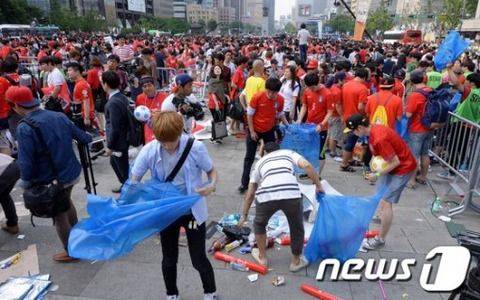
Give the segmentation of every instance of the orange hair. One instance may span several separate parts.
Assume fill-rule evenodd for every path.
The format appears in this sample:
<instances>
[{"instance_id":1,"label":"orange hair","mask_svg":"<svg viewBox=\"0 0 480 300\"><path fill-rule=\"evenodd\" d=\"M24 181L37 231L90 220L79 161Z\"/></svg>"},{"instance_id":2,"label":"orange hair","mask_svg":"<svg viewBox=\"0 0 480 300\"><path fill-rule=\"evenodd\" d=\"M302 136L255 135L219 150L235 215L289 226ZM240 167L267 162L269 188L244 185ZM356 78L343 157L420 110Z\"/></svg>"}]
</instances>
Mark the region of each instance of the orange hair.
<instances>
[{"instance_id":1,"label":"orange hair","mask_svg":"<svg viewBox=\"0 0 480 300\"><path fill-rule=\"evenodd\" d=\"M177 140L182 135L184 126L184 121L182 116L176 112L170 111L161 111L153 114L152 119L152 128L155 136L158 141L163 142L173 142Z\"/></svg>"}]
</instances>

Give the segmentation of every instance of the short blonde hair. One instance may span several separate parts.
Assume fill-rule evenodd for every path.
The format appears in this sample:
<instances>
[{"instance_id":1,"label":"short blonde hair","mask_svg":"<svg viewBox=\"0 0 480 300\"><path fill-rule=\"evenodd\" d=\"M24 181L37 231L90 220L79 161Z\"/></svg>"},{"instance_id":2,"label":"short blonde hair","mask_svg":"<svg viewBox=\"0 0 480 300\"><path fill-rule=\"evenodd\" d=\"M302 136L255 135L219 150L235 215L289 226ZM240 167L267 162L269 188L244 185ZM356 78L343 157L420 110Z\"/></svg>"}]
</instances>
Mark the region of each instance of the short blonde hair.
<instances>
[{"instance_id":1,"label":"short blonde hair","mask_svg":"<svg viewBox=\"0 0 480 300\"><path fill-rule=\"evenodd\" d=\"M153 114L152 119L152 128L155 136L158 141L163 142L173 142L177 140L182 135L184 126L184 121L182 116L176 112L170 111L161 111Z\"/></svg>"}]
</instances>

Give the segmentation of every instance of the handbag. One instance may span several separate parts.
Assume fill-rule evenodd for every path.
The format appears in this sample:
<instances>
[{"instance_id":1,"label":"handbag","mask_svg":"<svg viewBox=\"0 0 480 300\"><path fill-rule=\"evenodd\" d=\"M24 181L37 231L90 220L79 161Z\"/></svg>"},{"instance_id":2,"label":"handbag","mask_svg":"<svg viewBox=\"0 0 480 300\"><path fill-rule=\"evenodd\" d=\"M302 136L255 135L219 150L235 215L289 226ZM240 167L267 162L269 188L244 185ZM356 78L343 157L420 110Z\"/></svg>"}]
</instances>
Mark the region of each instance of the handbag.
<instances>
[{"instance_id":1,"label":"handbag","mask_svg":"<svg viewBox=\"0 0 480 300\"><path fill-rule=\"evenodd\" d=\"M240 102L240 101L238 98L234 100L229 102L227 106L227 116L228 116L233 119L236 120L242 121L244 116L244 109Z\"/></svg>"},{"instance_id":2,"label":"handbag","mask_svg":"<svg viewBox=\"0 0 480 300\"><path fill-rule=\"evenodd\" d=\"M63 186L55 180L49 184L42 184L35 182L29 187L25 189L23 195L25 207L30 211L32 218L32 225L35 226L33 223L33 216L44 218L54 218L58 213L59 204L65 204L68 202L69 207L69 201L62 203L60 202L67 200L66 197ZM54 171L55 175L58 174L48 149L38 126L33 121L28 118L24 118L21 122L27 123L34 131L46 150L49 161Z\"/></svg>"},{"instance_id":3,"label":"handbag","mask_svg":"<svg viewBox=\"0 0 480 300\"><path fill-rule=\"evenodd\" d=\"M228 136L227 126L226 122L223 117L223 112L221 111L216 111L218 118L213 117L212 124L212 139L215 140L223 138ZM219 120L223 120L224 121L215 121L215 119Z\"/></svg>"}]
</instances>

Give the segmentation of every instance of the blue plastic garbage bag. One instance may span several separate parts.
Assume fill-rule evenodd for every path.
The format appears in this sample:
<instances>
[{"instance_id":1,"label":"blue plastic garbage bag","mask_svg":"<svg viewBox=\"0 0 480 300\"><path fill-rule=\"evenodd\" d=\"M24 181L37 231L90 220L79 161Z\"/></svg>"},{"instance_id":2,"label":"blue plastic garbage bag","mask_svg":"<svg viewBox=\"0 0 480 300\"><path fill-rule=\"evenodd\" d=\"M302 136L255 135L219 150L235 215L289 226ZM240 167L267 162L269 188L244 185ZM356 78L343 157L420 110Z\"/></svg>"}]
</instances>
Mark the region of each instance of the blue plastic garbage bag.
<instances>
[{"instance_id":1,"label":"blue plastic garbage bag","mask_svg":"<svg viewBox=\"0 0 480 300\"><path fill-rule=\"evenodd\" d=\"M316 129L316 124L292 124L287 126L281 126L280 129L282 131L283 139L280 145L281 149L287 149L292 150L300 154L307 160L311 163L314 168L318 171L319 165L319 153L320 137ZM298 172L304 172L299 170L295 170Z\"/></svg>"},{"instance_id":2,"label":"blue plastic garbage bag","mask_svg":"<svg viewBox=\"0 0 480 300\"><path fill-rule=\"evenodd\" d=\"M313 263L320 259L334 258L344 262L349 259L355 257L360 247L366 231L381 198L381 192L376 195L368 197L354 196L337 196L321 194L317 194L317 199L319 205L315 223L304 252L305 256L310 263Z\"/></svg>"},{"instance_id":3,"label":"blue plastic garbage bag","mask_svg":"<svg viewBox=\"0 0 480 300\"><path fill-rule=\"evenodd\" d=\"M404 114L401 120L396 122L396 132L406 141L410 140L409 139L408 130L409 122L409 118L406 117Z\"/></svg>"},{"instance_id":4,"label":"blue plastic garbage bag","mask_svg":"<svg viewBox=\"0 0 480 300\"><path fill-rule=\"evenodd\" d=\"M439 47L434 57L434 63L437 70L441 71L446 68L448 64L454 62L469 46L470 42L465 39L460 35L458 31L451 31L445 38L441 45Z\"/></svg>"},{"instance_id":5,"label":"blue plastic garbage bag","mask_svg":"<svg viewBox=\"0 0 480 300\"><path fill-rule=\"evenodd\" d=\"M201 197L197 195L184 196L173 184L153 180L135 185L126 184L122 190L122 194L118 201L113 198L94 195L88 195L87 210L90 217L81 221L75 225L70 234L68 247L69 255L76 258L92 260L107 260L128 254L139 242L164 229L181 216L186 214Z\"/></svg>"},{"instance_id":6,"label":"blue plastic garbage bag","mask_svg":"<svg viewBox=\"0 0 480 300\"><path fill-rule=\"evenodd\" d=\"M449 111L454 112L459 104L460 104L462 97L462 93L460 92L456 92L452 98L450 102L449 109Z\"/></svg>"}]
</instances>

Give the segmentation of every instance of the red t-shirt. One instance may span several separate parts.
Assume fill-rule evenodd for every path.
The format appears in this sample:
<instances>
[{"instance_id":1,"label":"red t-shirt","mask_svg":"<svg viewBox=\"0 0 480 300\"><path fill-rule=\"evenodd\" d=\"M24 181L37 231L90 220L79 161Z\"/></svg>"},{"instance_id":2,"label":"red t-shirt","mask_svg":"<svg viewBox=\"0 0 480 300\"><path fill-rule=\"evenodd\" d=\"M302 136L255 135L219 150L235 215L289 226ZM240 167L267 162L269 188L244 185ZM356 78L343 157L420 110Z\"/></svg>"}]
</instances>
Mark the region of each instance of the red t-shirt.
<instances>
[{"instance_id":1,"label":"red t-shirt","mask_svg":"<svg viewBox=\"0 0 480 300\"><path fill-rule=\"evenodd\" d=\"M400 165L390 172L390 174L397 175L404 175L416 170L417 166L416 161L407 144L394 130L388 127L380 125L372 125L369 137L369 146L374 156L380 156L387 161L391 161L396 155L400 161Z\"/></svg>"},{"instance_id":2,"label":"red t-shirt","mask_svg":"<svg viewBox=\"0 0 480 300\"><path fill-rule=\"evenodd\" d=\"M11 47L7 46L3 46L0 50L0 55L2 59L5 59L9 54L13 52L13 49Z\"/></svg>"},{"instance_id":3,"label":"red t-shirt","mask_svg":"<svg viewBox=\"0 0 480 300\"><path fill-rule=\"evenodd\" d=\"M73 98L75 102L81 102L82 104L82 115L84 118L85 114L85 106L88 101L89 105L89 115L90 119L94 119L94 101L91 87L90 86L86 80L82 78L77 81L76 82L73 93Z\"/></svg>"},{"instance_id":4,"label":"red t-shirt","mask_svg":"<svg viewBox=\"0 0 480 300\"><path fill-rule=\"evenodd\" d=\"M164 100L168 95L166 93L162 92L157 92L154 98L148 98L146 94L142 93L136 97L135 105L136 107L142 105L143 105L149 108L152 113L156 111L160 111L161 110L161 106ZM146 124L144 126L144 133L145 143L147 143L155 139L155 137L152 128Z\"/></svg>"},{"instance_id":5,"label":"red t-shirt","mask_svg":"<svg viewBox=\"0 0 480 300\"><path fill-rule=\"evenodd\" d=\"M336 118L340 117L340 116L336 108L337 105L341 105L342 103L342 90L335 84L330 87L331 98L330 96L331 103L327 105L333 109L332 117Z\"/></svg>"},{"instance_id":6,"label":"red t-shirt","mask_svg":"<svg viewBox=\"0 0 480 300\"><path fill-rule=\"evenodd\" d=\"M404 94L405 90L405 86L403 84L401 80L397 79L395 79L395 83L393 89L392 88L392 93L399 97L403 99Z\"/></svg>"},{"instance_id":7,"label":"red t-shirt","mask_svg":"<svg viewBox=\"0 0 480 300\"><path fill-rule=\"evenodd\" d=\"M263 133L273 129L276 124L277 114L283 112L284 101L283 96L277 95L276 99L269 99L266 91L257 93L253 96L248 106L256 111L253 116L253 125L255 132Z\"/></svg>"},{"instance_id":8,"label":"red t-shirt","mask_svg":"<svg viewBox=\"0 0 480 300\"><path fill-rule=\"evenodd\" d=\"M384 90L380 90L379 92L373 95L369 96L367 102L366 106L365 111L371 122L374 115L379 104L385 106L388 122L388 126L393 129L395 128L396 120L402 117L403 111L403 106L401 98L393 94L389 91Z\"/></svg>"},{"instance_id":9,"label":"red t-shirt","mask_svg":"<svg viewBox=\"0 0 480 300\"><path fill-rule=\"evenodd\" d=\"M5 98L5 94L8 89L11 85L11 84L7 79L2 76L1 78L0 76L0 119L3 119L8 117L10 109L10 104L7 102ZM19 76L16 72L11 74L7 74L11 79L17 82L19 81Z\"/></svg>"},{"instance_id":10,"label":"red t-shirt","mask_svg":"<svg viewBox=\"0 0 480 300\"><path fill-rule=\"evenodd\" d=\"M359 113L358 107L360 103L366 104L369 92L365 84L356 80L352 80L344 84L342 91L343 118L345 122L350 116Z\"/></svg>"},{"instance_id":11,"label":"red t-shirt","mask_svg":"<svg viewBox=\"0 0 480 300\"><path fill-rule=\"evenodd\" d=\"M101 87L100 78L100 72L103 69L95 67L97 68L93 68L87 71L87 77L86 79L89 84L90 84L91 88L95 90Z\"/></svg>"},{"instance_id":12,"label":"red t-shirt","mask_svg":"<svg viewBox=\"0 0 480 300\"><path fill-rule=\"evenodd\" d=\"M415 133L423 133L431 130L422 125L421 120L424 114L425 107L427 98L423 94L414 91L408 96L407 101L406 112L412 114L409 127L409 131ZM424 88L424 90L429 92L432 90L429 88Z\"/></svg>"},{"instance_id":13,"label":"red t-shirt","mask_svg":"<svg viewBox=\"0 0 480 300\"><path fill-rule=\"evenodd\" d=\"M37 60L39 61L44 57L48 56L48 55L44 50L40 50L37 56Z\"/></svg>"},{"instance_id":14,"label":"red t-shirt","mask_svg":"<svg viewBox=\"0 0 480 300\"><path fill-rule=\"evenodd\" d=\"M304 93L302 98L302 102L307 108L307 123L320 124L325 118L328 111L333 109L331 97L332 98L331 93L326 88L322 87L322 88L316 91L309 88L306 89ZM328 128L328 124L323 129L321 130L325 130Z\"/></svg>"}]
</instances>

